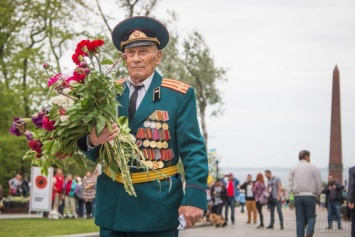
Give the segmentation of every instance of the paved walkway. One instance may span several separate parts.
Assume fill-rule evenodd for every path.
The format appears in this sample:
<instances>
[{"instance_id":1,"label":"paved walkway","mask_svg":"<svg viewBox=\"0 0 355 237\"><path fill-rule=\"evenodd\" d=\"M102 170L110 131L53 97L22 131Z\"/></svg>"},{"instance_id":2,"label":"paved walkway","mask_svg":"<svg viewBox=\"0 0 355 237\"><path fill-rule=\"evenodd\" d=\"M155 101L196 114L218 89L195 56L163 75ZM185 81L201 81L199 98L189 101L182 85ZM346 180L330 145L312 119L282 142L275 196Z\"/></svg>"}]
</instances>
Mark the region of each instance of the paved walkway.
<instances>
[{"instance_id":1,"label":"paved walkway","mask_svg":"<svg viewBox=\"0 0 355 237\"><path fill-rule=\"evenodd\" d=\"M193 228L180 231L179 237L227 237L231 236L254 237L287 237L296 236L296 227L295 214L294 210L287 209L283 209L284 219L284 230L280 230L277 213L275 213L276 217L275 229L270 230L268 229L256 229L257 224L246 224L247 214L245 213L240 213L240 208L235 208L236 220L235 226L230 224L225 227L217 228L207 223L201 223L197 226ZM327 211L319 209L317 211L317 222L315 228L315 233L314 237L350 237L351 233L351 222L343 222L343 230L338 231L338 229L326 230L327 224ZM28 218L29 214L0 214L0 219L21 218ZM98 237L99 233L88 233L84 234L78 234L63 236L59 237ZM266 225L269 224L270 216L268 209L263 209L264 217L264 221ZM40 215L31 214L31 218L40 218ZM336 223L333 224L336 227Z\"/></svg>"}]
</instances>

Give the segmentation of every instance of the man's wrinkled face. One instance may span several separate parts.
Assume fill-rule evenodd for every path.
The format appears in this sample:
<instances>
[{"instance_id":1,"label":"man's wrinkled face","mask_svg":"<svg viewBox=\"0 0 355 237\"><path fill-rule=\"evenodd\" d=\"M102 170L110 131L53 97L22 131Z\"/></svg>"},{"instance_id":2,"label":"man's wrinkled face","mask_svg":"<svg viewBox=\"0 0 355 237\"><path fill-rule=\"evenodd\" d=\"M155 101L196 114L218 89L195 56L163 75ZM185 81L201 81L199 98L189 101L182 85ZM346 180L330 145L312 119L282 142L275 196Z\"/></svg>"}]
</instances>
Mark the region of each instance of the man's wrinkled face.
<instances>
[{"instance_id":1,"label":"man's wrinkled face","mask_svg":"<svg viewBox=\"0 0 355 237\"><path fill-rule=\"evenodd\" d=\"M129 74L134 83L138 84L143 81L151 75L154 71L156 67L160 62L162 57L162 52L158 50L155 45L151 45L147 46L141 46L129 48L125 49L124 52L127 57L126 62L126 66Z\"/></svg>"}]
</instances>

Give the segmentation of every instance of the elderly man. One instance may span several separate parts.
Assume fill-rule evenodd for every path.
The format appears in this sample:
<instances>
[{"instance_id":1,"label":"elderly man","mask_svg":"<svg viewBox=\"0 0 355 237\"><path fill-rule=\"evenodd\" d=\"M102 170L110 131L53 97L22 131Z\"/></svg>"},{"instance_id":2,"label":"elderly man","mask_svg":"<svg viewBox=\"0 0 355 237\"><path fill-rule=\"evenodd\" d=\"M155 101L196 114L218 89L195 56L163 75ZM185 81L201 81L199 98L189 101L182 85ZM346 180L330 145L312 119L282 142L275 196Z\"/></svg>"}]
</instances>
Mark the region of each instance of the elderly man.
<instances>
[{"instance_id":1,"label":"elderly man","mask_svg":"<svg viewBox=\"0 0 355 237\"><path fill-rule=\"evenodd\" d=\"M196 104L195 92L190 86L180 81L164 78L155 70L157 65L161 62L163 54L161 50L167 45L169 38L168 32L164 25L154 19L147 17L132 17L121 22L115 27L112 33L112 40L117 49L126 55L126 65L129 77L117 81L124 84L125 89L118 99L121 105L118 109L120 116L128 116L131 133L137 137L137 145L141 147L146 159L160 164L157 171L171 177L172 182L162 179L160 183L144 174L140 176L140 180L135 180L136 175L142 174L142 170L132 169L132 179L137 197L130 196L126 193L123 185L119 180L113 181L107 174L107 169L97 178L97 187L95 223L100 226L100 236L132 236L169 237L178 236L179 217L185 218L187 228L193 226L202 216L207 207L206 194L208 170L206 150L204 140L199 129ZM100 145L110 141L118 134L117 124L112 124L113 132L106 129L97 137L95 131L79 140L78 145L88 158L94 162L98 156ZM180 157L185 169L186 186L184 192L181 177L177 172L177 164Z\"/></svg>"},{"instance_id":2,"label":"elderly man","mask_svg":"<svg viewBox=\"0 0 355 237\"><path fill-rule=\"evenodd\" d=\"M320 173L316 166L310 164L310 152L306 150L302 150L299 154L299 163L291 169L289 173L288 186L287 190L288 194L292 192L294 196L294 200L296 215L297 237L305 237L305 227L307 224L306 236L309 237L313 236L314 232L314 228L316 220L316 211L317 197L322 191L322 181Z\"/></svg>"}]
</instances>

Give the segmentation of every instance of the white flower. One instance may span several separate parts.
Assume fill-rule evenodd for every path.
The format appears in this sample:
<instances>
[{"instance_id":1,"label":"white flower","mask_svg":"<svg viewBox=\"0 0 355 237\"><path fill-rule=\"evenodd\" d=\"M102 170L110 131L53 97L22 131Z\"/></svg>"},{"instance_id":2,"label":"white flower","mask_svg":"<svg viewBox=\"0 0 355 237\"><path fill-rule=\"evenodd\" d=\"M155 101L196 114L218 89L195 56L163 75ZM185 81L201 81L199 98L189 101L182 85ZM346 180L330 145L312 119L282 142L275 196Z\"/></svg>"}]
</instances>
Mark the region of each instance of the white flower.
<instances>
[{"instance_id":1,"label":"white flower","mask_svg":"<svg viewBox=\"0 0 355 237\"><path fill-rule=\"evenodd\" d=\"M65 88L64 90L63 88L63 93L66 94L67 94L73 90L70 88Z\"/></svg>"},{"instance_id":2,"label":"white flower","mask_svg":"<svg viewBox=\"0 0 355 237\"><path fill-rule=\"evenodd\" d=\"M74 104L74 100L73 100L68 97L64 95L57 95L59 96L52 97L50 100L52 103L58 105L60 107L64 108L64 109Z\"/></svg>"},{"instance_id":3,"label":"white flower","mask_svg":"<svg viewBox=\"0 0 355 237\"><path fill-rule=\"evenodd\" d=\"M61 122L65 122L68 121L69 117L70 116L64 115L62 116L60 116L60 118Z\"/></svg>"},{"instance_id":4,"label":"white flower","mask_svg":"<svg viewBox=\"0 0 355 237\"><path fill-rule=\"evenodd\" d=\"M73 80L69 82L69 85L73 87L75 87L79 85L80 85L80 83L76 81Z\"/></svg>"}]
</instances>

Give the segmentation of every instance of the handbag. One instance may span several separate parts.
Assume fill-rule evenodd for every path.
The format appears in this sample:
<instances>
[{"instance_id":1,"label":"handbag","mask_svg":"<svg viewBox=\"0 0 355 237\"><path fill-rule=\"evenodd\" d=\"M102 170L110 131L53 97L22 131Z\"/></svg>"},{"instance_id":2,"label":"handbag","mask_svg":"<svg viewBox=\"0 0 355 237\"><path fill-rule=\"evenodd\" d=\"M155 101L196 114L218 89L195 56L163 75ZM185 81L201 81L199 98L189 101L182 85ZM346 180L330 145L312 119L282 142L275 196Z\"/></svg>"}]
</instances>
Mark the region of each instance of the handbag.
<instances>
[{"instance_id":1,"label":"handbag","mask_svg":"<svg viewBox=\"0 0 355 237\"><path fill-rule=\"evenodd\" d=\"M267 204L269 200L270 194L269 192L265 190L262 194L258 200L261 205L263 205Z\"/></svg>"}]
</instances>

